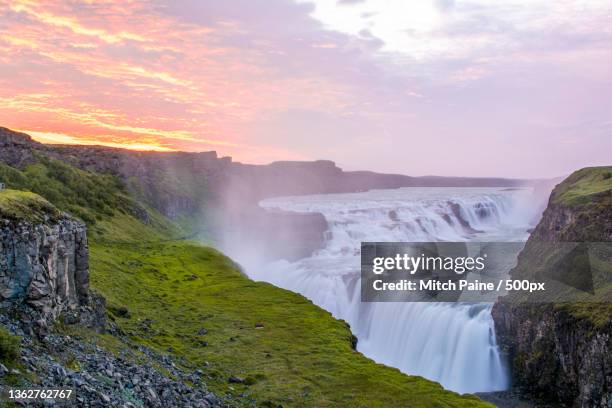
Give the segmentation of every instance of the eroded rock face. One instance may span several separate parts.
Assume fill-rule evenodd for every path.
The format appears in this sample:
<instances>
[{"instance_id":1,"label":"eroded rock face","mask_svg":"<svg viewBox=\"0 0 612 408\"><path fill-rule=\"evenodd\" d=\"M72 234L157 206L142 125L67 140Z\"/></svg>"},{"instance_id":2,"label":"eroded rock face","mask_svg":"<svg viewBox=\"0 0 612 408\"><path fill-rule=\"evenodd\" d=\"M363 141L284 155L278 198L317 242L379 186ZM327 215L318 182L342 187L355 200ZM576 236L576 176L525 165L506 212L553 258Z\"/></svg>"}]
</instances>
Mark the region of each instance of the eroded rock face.
<instances>
[{"instance_id":1,"label":"eroded rock face","mask_svg":"<svg viewBox=\"0 0 612 408\"><path fill-rule=\"evenodd\" d=\"M547 304L537 305L499 303L494 306L493 312L499 344L509 353L513 372L514 385L527 393L543 398L557 400L569 406L594 407L608 407L612 402L610 391L612 380L612 356L610 352L610 324L605 327L597 327L587 320L577 318L566 311Z\"/></svg>"},{"instance_id":2,"label":"eroded rock face","mask_svg":"<svg viewBox=\"0 0 612 408\"><path fill-rule=\"evenodd\" d=\"M82 222L63 214L58 220L35 224L24 221L0 219L0 299L6 304L27 304L45 316L57 317L62 311L85 304L88 296L89 276L88 246L85 226Z\"/></svg>"},{"instance_id":3,"label":"eroded rock face","mask_svg":"<svg viewBox=\"0 0 612 408\"><path fill-rule=\"evenodd\" d=\"M534 240L548 242L612 242L612 204L603 202L598 206L595 202L586 212L584 209L551 202L546 209L540 222L530 237Z\"/></svg>"},{"instance_id":4,"label":"eroded rock face","mask_svg":"<svg viewBox=\"0 0 612 408\"><path fill-rule=\"evenodd\" d=\"M612 407L612 319L608 302L594 303L586 313L598 318L594 319L571 312L576 305L515 303L503 297L492 309L498 343L508 355L515 387L528 394L561 402L565 406L596 407ZM563 203L555 199L555 189L541 220L527 242L523 253L527 253L540 242L612 242L612 203L609 192L604 192L581 205ZM529 258L521 254L517 268L529 274L531 262Z\"/></svg>"},{"instance_id":5,"label":"eroded rock face","mask_svg":"<svg viewBox=\"0 0 612 408\"><path fill-rule=\"evenodd\" d=\"M34 162L34 157L32 150L37 147L44 148L44 146L33 141L30 136L1 127L0 128L0 161L11 166L16 166L20 167L25 166Z\"/></svg>"}]
</instances>

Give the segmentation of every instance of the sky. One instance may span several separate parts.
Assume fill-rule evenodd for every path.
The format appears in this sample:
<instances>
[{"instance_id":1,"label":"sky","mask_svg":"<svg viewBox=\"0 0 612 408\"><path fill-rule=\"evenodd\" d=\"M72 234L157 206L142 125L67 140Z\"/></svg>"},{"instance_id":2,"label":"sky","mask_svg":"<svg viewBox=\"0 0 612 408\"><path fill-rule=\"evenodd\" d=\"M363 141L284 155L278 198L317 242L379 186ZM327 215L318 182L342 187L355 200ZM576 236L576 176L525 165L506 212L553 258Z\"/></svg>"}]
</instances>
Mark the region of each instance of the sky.
<instances>
[{"instance_id":1,"label":"sky","mask_svg":"<svg viewBox=\"0 0 612 408\"><path fill-rule=\"evenodd\" d=\"M515 1L479 0L272 0L58 1L0 0L0 125L25 132L45 143L98 144L142 150L215 151L246 163L266 163L276 160L331 159L346 170L360 169L417 175L556 177L586 166L612 164L612 1L546 0Z\"/></svg>"}]
</instances>

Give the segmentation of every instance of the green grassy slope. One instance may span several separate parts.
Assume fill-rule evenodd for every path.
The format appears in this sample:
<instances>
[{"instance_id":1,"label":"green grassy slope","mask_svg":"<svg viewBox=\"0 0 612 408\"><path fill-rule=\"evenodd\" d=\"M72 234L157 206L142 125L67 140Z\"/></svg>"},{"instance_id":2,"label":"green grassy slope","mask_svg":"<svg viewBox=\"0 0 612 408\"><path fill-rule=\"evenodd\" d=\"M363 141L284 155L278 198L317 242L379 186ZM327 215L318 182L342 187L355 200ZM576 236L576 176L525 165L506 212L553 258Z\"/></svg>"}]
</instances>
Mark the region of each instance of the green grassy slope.
<instances>
[{"instance_id":1,"label":"green grassy slope","mask_svg":"<svg viewBox=\"0 0 612 408\"><path fill-rule=\"evenodd\" d=\"M553 203L568 205L583 205L597 202L601 205L607 205L612 204L612 166L606 166L602 167L596 167L586 168L576 171L555 188L553 199Z\"/></svg>"},{"instance_id":2,"label":"green grassy slope","mask_svg":"<svg viewBox=\"0 0 612 408\"><path fill-rule=\"evenodd\" d=\"M0 179L7 184L10 188L35 192L54 204L55 206L80 218L89 224L93 224L98 220L112 215L118 212L126 212L136 204L127 194L116 178L106 175L93 174L76 168L56 160L39 155L39 162L21 170L0 163Z\"/></svg>"},{"instance_id":3,"label":"green grassy slope","mask_svg":"<svg viewBox=\"0 0 612 408\"><path fill-rule=\"evenodd\" d=\"M472 396L461 396L444 390L437 384L418 377L404 375L397 370L377 364L352 349L350 330L346 325L301 296L268 284L253 282L243 275L232 261L213 249L179 239L185 232L145 206L137 203L115 178L82 171L57 161L41 158L41 162L22 171L0 164L0 178L14 188L37 192L64 211L69 211L85 219L89 225L91 288L107 298L110 316L133 341L182 358L190 367L200 367L207 373L209 388L220 394L229 393L244 405L299 407L466 407L491 406ZM70 334L113 348L130 347L107 335L98 335L84 330ZM139 211L146 211L146 224L132 216L131 206L138 206ZM244 379L245 384L227 383L230 375ZM30 193L3 192L8 196L16 194L29 201ZM121 308L127 308L128 314L116 312Z\"/></svg>"},{"instance_id":4,"label":"green grassy slope","mask_svg":"<svg viewBox=\"0 0 612 408\"><path fill-rule=\"evenodd\" d=\"M209 384L214 391L253 396L263 406L305 406L320 407L333 406L356 407L452 407L485 405L472 396L464 398L444 390L437 384L420 378L403 375L397 370L377 364L352 349L350 329L346 325L301 296L265 283L254 282L245 277L231 261L216 251L190 242L176 242L92 245L92 285L107 297L111 309L127 308L130 317L116 317L116 322L135 340L164 352L170 351L203 368L208 361ZM229 376L242 377L248 384L228 384Z\"/></svg>"},{"instance_id":5,"label":"green grassy slope","mask_svg":"<svg viewBox=\"0 0 612 408\"><path fill-rule=\"evenodd\" d=\"M0 216L3 218L18 220L26 220L32 222L44 222L46 217L52 219L60 216L60 211L46 200L35 193L10 189L0 190Z\"/></svg>"}]
</instances>

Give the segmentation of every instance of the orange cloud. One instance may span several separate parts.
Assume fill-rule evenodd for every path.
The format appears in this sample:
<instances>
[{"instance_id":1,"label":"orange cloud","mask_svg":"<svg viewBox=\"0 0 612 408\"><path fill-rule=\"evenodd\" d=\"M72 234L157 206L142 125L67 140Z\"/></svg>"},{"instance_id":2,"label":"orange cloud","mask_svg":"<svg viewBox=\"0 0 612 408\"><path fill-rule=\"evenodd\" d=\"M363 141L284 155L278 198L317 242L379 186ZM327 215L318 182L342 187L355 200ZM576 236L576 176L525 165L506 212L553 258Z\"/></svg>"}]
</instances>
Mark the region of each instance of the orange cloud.
<instances>
[{"instance_id":1,"label":"orange cloud","mask_svg":"<svg viewBox=\"0 0 612 408\"><path fill-rule=\"evenodd\" d=\"M91 145L97 145L120 148L143 151L172 151L175 149L168 148L154 144L139 143L123 142L124 143L95 140L84 138L77 138L73 136L61 133L47 132L42 132L24 129L17 129L18 131L29 134L34 139L42 143L51 144L68 144Z\"/></svg>"},{"instance_id":2,"label":"orange cloud","mask_svg":"<svg viewBox=\"0 0 612 408\"><path fill-rule=\"evenodd\" d=\"M219 149L241 160L258 162L302 155L275 149L252 140L250 131L253 122L288 109L319 109L327 111L342 110L350 99L345 88L317 75L281 75L268 62L268 54L283 54L263 40L260 47L250 47L224 40L231 35L245 35L249 32L237 21L219 21L215 27L202 23L186 22L165 14L148 3L93 0L79 5L57 1L42 2L22 0L0 7L0 63L5 74L0 79L0 125L25 130L41 142L99 144L143 150L202 150ZM331 48L331 43L321 43L320 47Z\"/></svg>"},{"instance_id":3,"label":"orange cloud","mask_svg":"<svg viewBox=\"0 0 612 408\"><path fill-rule=\"evenodd\" d=\"M79 34L98 38L108 43L118 43L126 40L141 41L143 42L148 41L145 38L135 33L123 31L116 33L112 33L102 29L93 28L89 28L80 24L76 19L69 17L58 15L35 8L37 3L33 1L20 1L10 6L11 10L18 13L26 13L34 17L42 23L48 25L59 27L68 28L76 34Z\"/></svg>"}]
</instances>

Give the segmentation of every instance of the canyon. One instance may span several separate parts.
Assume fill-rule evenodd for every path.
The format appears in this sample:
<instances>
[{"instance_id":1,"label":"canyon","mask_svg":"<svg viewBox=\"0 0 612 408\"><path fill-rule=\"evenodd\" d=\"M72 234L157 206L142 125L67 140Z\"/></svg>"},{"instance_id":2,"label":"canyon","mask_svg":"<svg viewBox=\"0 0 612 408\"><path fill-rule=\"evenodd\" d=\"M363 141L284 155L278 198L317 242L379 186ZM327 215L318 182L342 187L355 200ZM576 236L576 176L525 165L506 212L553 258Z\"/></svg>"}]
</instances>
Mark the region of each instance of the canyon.
<instances>
[{"instance_id":1,"label":"canyon","mask_svg":"<svg viewBox=\"0 0 612 408\"><path fill-rule=\"evenodd\" d=\"M434 186L438 187L489 186L512 188L535 185L532 181L486 178L422 177L343 171L330 161L296 162L279 162L268 165L249 165L235 162L214 152L194 153L167 153L137 152L94 146L54 146L37 143L26 135L0 127L0 176L10 189L28 182L21 173L54 160L63 164L53 176L61 183L71 184L72 171L80 177L92 176L99 185L109 186L111 198L93 196L97 206L85 223L43 199L36 198L23 214L2 213L0 228L0 278L3 305L26 305L29 310L24 316L35 330L31 333L18 327L15 322L4 322L34 345L39 332L44 338L58 316L67 316L68 321L96 331L110 330L121 336L121 330L133 330L132 335L154 336L164 330L152 327L145 319L138 323L129 320L129 313L113 294L109 305L90 288L90 240L85 233L89 229L98 245L95 255L97 267L110 271L128 267L123 278L128 278L140 264L138 259L114 266L103 254L117 250L104 240L113 239L129 248L145 236L143 231L176 231L176 225L183 225L179 241L196 236L220 245L252 247L254 252L267 254L270 260L299 260L323 248L332 228L320 212L263 209L258 204L262 199L291 195L345 193L404 187ZM502 299L492 309L498 343L510 362L514 389L537 398L545 397L570 405L603 407L611 402L609 385L612 381L610 354L610 312L608 307L557 307L553 305L529 306ZM529 276L529 250L539 241L612 242L610 170L584 169L559 185L551 197L543 216L528 241L526 253L519 260L515 276ZM458 203L446 203L449 207L447 219L457 219L457 227L470 235L480 233L476 225L467 225ZM145 280L152 274L162 281L164 272L149 266L143 270ZM223 400L210 393L205 393L209 406L220 406ZM201 277L194 275L178 275L174 282L197 281ZM396 211L383 214L386 221L399 222L402 217ZM478 217L489 217L490 209L481 206L473 210ZM175 376L189 382L194 373L180 371ZM145 352L155 362L163 359L146 347ZM147 375L161 384L165 381L151 370ZM77 200L75 206L91 209L90 203ZM67 344L68 340L51 335L50 340ZM356 342L344 325L349 345ZM110 280L99 284L110 294ZM437 389L431 394L453 399ZM199 338L193 341L201 347L208 343ZM178 394L183 385L178 381L175 385ZM208 253L202 259L216 258ZM19 203L29 200L18 196Z\"/></svg>"}]
</instances>

